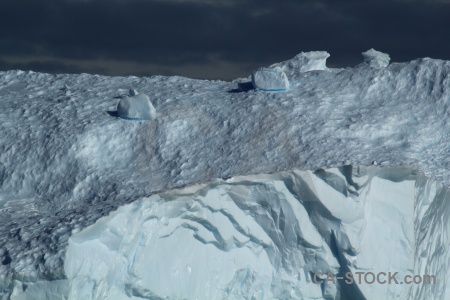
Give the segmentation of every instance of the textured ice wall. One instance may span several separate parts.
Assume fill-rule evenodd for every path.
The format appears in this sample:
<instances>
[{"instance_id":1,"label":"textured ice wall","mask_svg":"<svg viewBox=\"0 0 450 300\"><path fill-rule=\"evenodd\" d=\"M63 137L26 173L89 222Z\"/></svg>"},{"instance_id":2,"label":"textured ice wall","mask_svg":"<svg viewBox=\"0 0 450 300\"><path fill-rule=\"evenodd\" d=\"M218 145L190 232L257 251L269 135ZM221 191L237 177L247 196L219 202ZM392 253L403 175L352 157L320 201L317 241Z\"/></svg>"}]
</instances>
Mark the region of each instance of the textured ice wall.
<instances>
[{"instance_id":1,"label":"textured ice wall","mask_svg":"<svg viewBox=\"0 0 450 300\"><path fill-rule=\"evenodd\" d=\"M446 280L449 273L449 192L439 184L417 173L413 166L391 168L351 166L328 170L283 172L271 175L245 176L198 185L151 196L122 207L70 238L65 264L69 287L69 299L228 299L340 299L426 299L446 299L450 296ZM400 278L409 274L436 275L437 285L356 284L348 285L338 280L337 284L319 285L313 282L312 274L319 271L323 273L331 272L336 276L349 270L371 272L398 272Z\"/></svg>"},{"instance_id":2,"label":"textured ice wall","mask_svg":"<svg viewBox=\"0 0 450 300\"><path fill-rule=\"evenodd\" d=\"M230 82L196 80L179 77L109 77L84 74L72 75L55 75L17 71L0 72L0 263L0 295L8 292L15 279L25 282L64 278L63 261L69 237L125 203L162 191L208 180L248 174L271 173L295 168L306 170L345 165L369 164L375 160L381 165L390 166L416 162L427 176L450 185L450 123L448 117L450 110L450 62L432 59L420 59L405 63L393 63L385 68L358 67L337 71L312 70L290 77L290 89L286 93L236 92L238 81ZM148 95L161 117L147 122L133 122L113 117L120 98L130 87Z\"/></svg>"},{"instance_id":3,"label":"textured ice wall","mask_svg":"<svg viewBox=\"0 0 450 300\"><path fill-rule=\"evenodd\" d=\"M450 190L446 188L440 183L430 180L421 174L416 181L415 218L415 241L416 239L414 273L419 274L436 274L437 278L436 285L415 285L410 292L411 299L450 299L450 196Z\"/></svg>"}]
</instances>

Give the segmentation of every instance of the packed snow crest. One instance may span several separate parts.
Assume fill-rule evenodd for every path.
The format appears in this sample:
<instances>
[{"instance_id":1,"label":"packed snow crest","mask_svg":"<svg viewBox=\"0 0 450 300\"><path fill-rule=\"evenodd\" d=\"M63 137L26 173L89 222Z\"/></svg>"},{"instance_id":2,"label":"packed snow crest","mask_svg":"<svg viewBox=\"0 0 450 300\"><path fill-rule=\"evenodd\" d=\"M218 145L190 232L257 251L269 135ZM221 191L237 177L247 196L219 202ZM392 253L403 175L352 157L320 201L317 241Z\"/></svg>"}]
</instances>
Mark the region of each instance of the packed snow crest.
<instances>
[{"instance_id":1,"label":"packed snow crest","mask_svg":"<svg viewBox=\"0 0 450 300\"><path fill-rule=\"evenodd\" d=\"M336 69L326 67L327 51L301 53L292 59L253 72L253 81L243 78L229 82L158 76L148 77L110 77L94 75L55 75L18 71L0 72L0 256L0 297L11 299L295 299L448 299L450 229L448 191L450 180L450 110L450 61L424 58L404 63L390 63L389 55L372 49L363 54L363 62L354 68ZM399 275L434 275L437 283L429 285L318 284L313 280L317 272L336 275L363 270L375 272L399 271Z\"/></svg>"}]
</instances>

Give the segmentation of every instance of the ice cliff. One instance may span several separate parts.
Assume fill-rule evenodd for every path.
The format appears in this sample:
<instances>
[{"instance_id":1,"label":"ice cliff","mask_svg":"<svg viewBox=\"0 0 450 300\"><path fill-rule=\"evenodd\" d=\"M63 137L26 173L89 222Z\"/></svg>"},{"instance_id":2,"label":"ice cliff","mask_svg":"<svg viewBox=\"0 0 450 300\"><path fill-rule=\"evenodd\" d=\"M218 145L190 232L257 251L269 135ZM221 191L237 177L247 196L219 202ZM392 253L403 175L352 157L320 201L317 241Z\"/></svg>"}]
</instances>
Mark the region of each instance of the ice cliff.
<instances>
[{"instance_id":1,"label":"ice cliff","mask_svg":"<svg viewBox=\"0 0 450 300\"><path fill-rule=\"evenodd\" d=\"M195 253L213 253L225 261L236 253L247 259L238 259L230 272L222 271L213 282L220 290L209 289L209 295L249 296L261 287L259 296L291 297L333 297L342 293L361 293L371 300L379 296L420 299L429 294L436 299L448 297L444 279L436 286L394 286L318 287L307 280L308 268L318 267L341 273L343 268L379 268L390 265L406 272L446 274L448 268L448 206L446 186L450 184L449 147L450 62L426 58L404 63L389 63L389 56L369 50L358 67L335 70L325 66L327 52L303 53L289 61L277 64L289 78L289 90L282 93L237 89L249 79L241 78L232 82L197 80L179 77L110 77L84 74L74 75L55 75L18 71L0 72L0 291L4 298L32 295L46 299L53 295L84 299L100 297L116 289L124 295L138 297L176 297L186 292L187 297L200 297L200 291L182 285L172 291L150 285L150 267L131 262L134 255L146 263L153 257L139 257L142 249L174 256L176 252L164 251L164 246L174 246L182 256L186 244L194 247L191 269L201 265ZM129 88L147 96L158 116L145 121L132 121L120 118L117 107L122 98L137 96ZM413 163L422 175L395 176L395 181L376 175L364 187L356 172L354 184L336 167L369 165L375 163L383 167L377 171L361 167L368 172L397 174L399 166ZM182 276L188 270L159 256L160 276L175 276L162 266L167 263ZM257 185L278 196L248 197L238 201L234 193L252 194ZM291 181L311 190L315 201L306 201L301 189L289 187ZM115 270L108 264L89 265L97 254L99 260L114 261ZM154 235L142 237L143 247L134 245L145 227ZM174 229L161 239L158 228ZM96 250L81 258L84 245ZM226 264L204 260L217 270ZM385 191L392 194L388 203L383 202ZM130 220L129 232L123 230L125 219ZM306 178L315 178L313 183L299 184ZM87 295L76 295L78 284ZM380 180L395 187L378 186ZM204 280L197 272L191 280ZM332 199L344 204L336 206L329 203ZM221 194L212 197L208 190ZM161 210L170 214L163 218Z\"/></svg>"},{"instance_id":2,"label":"ice cliff","mask_svg":"<svg viewBox=\"0 0 450 300\"><path fill-rule=\"evenodd\" d=\"M449 202L450 192L441 185L419 173L414 166L390 167L346 167L312 171L292 171L273 174L236 177L228 180L219 180L153 195L123 206L70 238L65 261L65 273L68 279L57 284L64 293L54 297L47 296L38 299L61 299L63 295L70 299L362 299L446 299L450 296L448 286L450 254L447 247L450 243ZM336 277L349 271L386 272L396 270L400 283L406 275L431 274L437 277L436 284L428 285L346 283L342 280L320 284L314 283L314 274L332 272ZM52 290L41 283L24 290L18 282L12 299L30 299L41 291Z\"/></svg>"}]
</instances>

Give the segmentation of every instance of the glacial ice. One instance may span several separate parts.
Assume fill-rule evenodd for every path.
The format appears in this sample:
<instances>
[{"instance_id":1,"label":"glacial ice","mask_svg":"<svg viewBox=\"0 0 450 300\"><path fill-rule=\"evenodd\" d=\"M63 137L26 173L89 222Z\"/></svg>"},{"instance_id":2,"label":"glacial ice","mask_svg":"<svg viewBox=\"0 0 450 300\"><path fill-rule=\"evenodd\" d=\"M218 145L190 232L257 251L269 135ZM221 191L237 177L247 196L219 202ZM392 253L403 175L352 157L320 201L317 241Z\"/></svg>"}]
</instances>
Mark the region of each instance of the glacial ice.
<instances>
[{"instance_id":1,"label":"glacial ice","mask_svg":"<svg viewBox=\"0 0 450 300\"><path fill-rule=\"evenodd\" d=\"M448 299L447 284L449 253L433 247L449 244L450 223L440 223L441 218L448 218L449 209L448 192L441 185L427 179L412 166L390 168L345 166L341 168L315 171L293 171L267 175L244 176L197 185L153 195L123 206L70 238L65 261L65 269L69 287L68 299L343 299L361 299L356 295L362 295L367 299L426 299ZM440 281L435 285L356 284L350 285L338 280L325 286L313 282L314 272L341 274L347 269L352 271L379 272L397 271L399 279L411 274L434 274ZM445 232L447 236L425 236L420 225L425 223L429 226L442 226L438 232ZM425 249L433 256L415 255ZM428 269L420 270L423 264L428 264ZM432 206L443 210L431 211Z\"/></svg>"},{"instance_id":2,"label":"glacial ice","mask_svg":"<svg viewBox=\"0 0 450 300\"><path fill-rule=\"evenodd\" d=\"M150 120L156 118L156 110L150 100L148 96L143 94L138 94L133 88L130 92L130 96L123 96L119 103L117 107L117 114L121 117L127 119Z\"/></svg>"},{"instance_id":3,"label":"glacial ice","mask_svg":"<svg viewBox=\"0 0 450 300\"><path fill-rule=\"evenodd\" d=\"M255 89L259 90L270 91L287 91L289 88L289 81L285 73L279 68L260 68L252 73L252 83Z\"/></svg>"},{"instance_id":4,"label":"glacial ice","mask_svg":"<svg viewBox=\"0 0 450 300\"><path fill-rule=\"evenodd\" d=\"M325 51L313 51L309 52L302 52L298 54L293 58L289 60L271 65L271 67L279 67L285 72L288 77L294 76L298 76L302 73L310 71L319 70L329 70L326 66L326 61L330 54Z\"/></svg>"},{"instance_id":5,"label":"glacial ice","mask_svg":"<svg viewBox=\"0 0 450 300\"><path fill-rule=\"evenodd\" d=\"M309 235L308 224L330 218L343 221L329 236L327 226L316 227L325 246L331 249L340 269L348 259L348 269L393 263L401 269L411 265L415 274L445 274L449 269L449 196L444 186L450 186L449 132L450 62L426 58L403 63L392 63L384 68L360 67L338 70L315 67L309 71L301 72L280 66L289 77L289 90L284 93L264 93L251 90L235 91L240 79L231 82L196 80L180 77L110 77L84 74L74 75L56 75L18 71L0 72L0 133L0 298L14 297L18 299L62 297L77 290L73 284L84 284L72 267L69 280L66 273L68 240L102 218L152 197L160 197L174 189L211 181L226 187L230 182L214 178L234 178L241 175L268 174L289 170L320 170L311 175L320 186L319 193L324 208L315 211L313 217L300 222L308 231L308 243L319 243ZM378 211L386 213L361 227L348 223L363 217L361 210L352 210L352 195L366 189L357 176L344 182L330 174L332 167L368 165L375 161L384 171L405 164L415 163L422 174L415 179L415 207L402 210L397 206L406 203L406 195L395 203L371 200L376 208L365 212L363 223ZM411 286L409 290L399 286L380 287L364 286L347 289L329 285L319 297L330 297L343 292L378 296L400 295L398 299L446 299L450 293L444 278L435 286ZM139 95L150 95L159 117L145 122L131 122L117 117L118 97L130 95L129 87L139 91ZM260 268L254 272L237 272L235 283L229 290L229 295L252 294L254 286L243 291L238 282L262 283L264 293L281 295L289 285L275 288L258 279ZM411 187L398 171L387 171L371 180L369 194L384 191L391 183L410 196ZM224 241L202 229L198 234L208 241L229 246L246 243L245 234L239 237L231 226L219 229ZM99 271L97 282L121 287L113 278L103 281L104 272L127 277L129 273L110 273L110 265ZM144 295L150 291L131 284L124 292ZM390 240L384 230L378 231L386 222L396 230L389 229ZM268 236L270 231L253 218L254 223ZM342 242L340 248L329 247L332 239ZM382 243L370 236L384 233ZM332 206L334 197L343 203L340 207ZM290 266L275 265L281 273ZM265 210L264 216L272 219L272 211ZM269 183L265 183L267 191L276 189ZM282 259L283 255L267 254L261 254ZM315 285L301 293L316 291ZM398 237L403 244L389 242ZM96 295L86 289L87 297ZM167 201L162 199L158 205L164 206ZM254 253L245 249L245 256ZM183 226L184 232L194 232ZM308 213L303 201L300 205ZM117 257L112 253L105 258ZM377 184L382 179L388 183ZM78 261L85 269L84 261Z\"/></svg>"},{"instance_id":6,"label":"glacial ice","mask_svg":"<svg viewBox=\"0 0 450 300\"><path fill-rule=\"evenodd\" d=\"M129 89L128 95L130 96L134 96L138 95L138 93L136 89Z\"/></svg>"},{"instance_id":7,"label":"glacial ice","mask_svg":"<svg viewBox=\"0 0 450 300\"><path fill-rule=\"evenodd\" d=\"M372 49L362 53L363 57L363 64L367 65L374 68L384 68L388 66L389 64L390 58L388 54L377 51L372 48Z\"/></svg>"}]
</instances>

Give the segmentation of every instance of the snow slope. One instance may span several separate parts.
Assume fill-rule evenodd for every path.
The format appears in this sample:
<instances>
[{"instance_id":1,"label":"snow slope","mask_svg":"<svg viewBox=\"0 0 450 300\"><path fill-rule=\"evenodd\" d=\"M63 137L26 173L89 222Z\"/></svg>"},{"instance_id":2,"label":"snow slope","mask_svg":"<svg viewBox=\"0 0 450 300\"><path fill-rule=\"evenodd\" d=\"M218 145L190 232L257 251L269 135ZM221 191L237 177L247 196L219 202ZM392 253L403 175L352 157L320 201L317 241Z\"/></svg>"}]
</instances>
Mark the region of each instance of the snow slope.
<instances>
[{"instance_id":1,"label":"snow slope","mask_svg":"<svg viewBox=\"0 0 450 300\"><path fill-rule=\"evenodd\" d=\"M179 77L109 77L83 74L75 75L55 75L17 71L0 72L0 245L0 288L11 292L13 279L25 282L41 279L64 279L64 257L70 236L123 205L145 196L195 183L239 175L270 173L291 169L314 170L320 168L377 163L386 166L414 163L428 176L448 186L450 182L449 163L449 125L447 121L449 112L450 62L425 58L405 63L394 63L385 68L371 68L368 64L342 70L329 69L290 73L290 90L284 93L268 93L254 90L244 91L237 89L237 83L250 80L242 78L232 82L197 80ZM148 121L129 121L117 117L116 107L120 99L131 88L149 96L159 115L156 119Z\"/></svg>"},{"instance_id":2,"label":"snow slope","mask_svg":"<svg viewBox=\"0 0 450 300\"><path fill-rule=\"evenodd\" d=\"M448 191L443 191L442 186L426 179L410 167L385 168L361 167L354 170L350 167L329 170L284 172L271 175L248 176L164 193L140 200L121 208L70 239L65 268L69 281L69 296L73 299L193 299L335 299L356 299L357 289L368 299L412 299L448 299L450 295L445 289L447 285L446 279L450 273L450 253L438 248L450 244L450 223L443 224L440 219L449 217ZM316 272L343 274L348 262L352 271L378 272L397 271L399 280L406 275L434 274L439 280L437 285L361 284L357 287L339 282L322 285L314 283L312 274ZM438 231L445 234L424 237L423 224L433 227L444 226ZM445 209L435 211L429 204ZM416 272L424 265L426 273ZM434 189L424 193L431 185ZM415 255L424 251L427 255ZM425 216L418 212L427 211Z\"/></svg>"}]
</instances>

